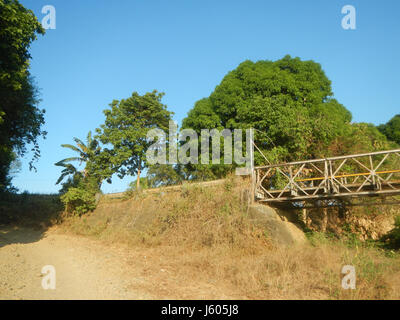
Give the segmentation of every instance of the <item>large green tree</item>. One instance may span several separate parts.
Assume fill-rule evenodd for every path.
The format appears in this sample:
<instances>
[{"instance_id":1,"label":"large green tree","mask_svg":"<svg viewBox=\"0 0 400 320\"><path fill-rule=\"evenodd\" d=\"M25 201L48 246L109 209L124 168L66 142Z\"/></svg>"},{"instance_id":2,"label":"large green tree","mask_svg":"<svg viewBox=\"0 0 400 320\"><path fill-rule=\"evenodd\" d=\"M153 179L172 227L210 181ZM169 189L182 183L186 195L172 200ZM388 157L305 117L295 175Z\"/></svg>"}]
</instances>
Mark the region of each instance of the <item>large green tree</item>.
<instances>
[{"instance_id":1,"label":"large green tree","mask_svg":"<svg viewBox=\"0 0 400 320\"><path fill-rule=\"evenodd\" d=\"M385 124L381 125L378 127L379 131L383 133L388 139L395 142L399 145L400 145L400 114L399 114L397 115L396 115L390 120Z\"/></svg>"},{"instance_id":2,"label":"large green tree","mask_svg":"<svg viewBox=\"0 0 400 320\"><path fill-rule=\"evenodd\" d=\"M18 157L24 156L27 151L27 146L32 144L33 158L29 165L33 169L33 163L40 155L38 144L38 138L45 135L42 126L44 122L44 111L38 108L38 92L35 84L29 72L29 49L31 44L36 38L37 34L43 34L44 30L32 11L25 8L16 0L0 0L0 191L7 189L10 185L9 171L12 162Z\"/></svg>"},{"instance_id":3,"label":"large green tree","mask_svg":"<svg viewBox=\"0 0 400 320\"><path fill-rule=\"evenodd\" d=\"M242 63L234 70L228 73L207 99L202 99L196 103L183 122L183 128L192 128L200 133L200 129L225 128L233 129L240 128L256 128L255 137L256 143L272 162L287 161L304 158L312 158L326 155L327 147L335 138L345 134L350 130L351 113L333 97L331 83L318 63L285 56L282 60L274 61L246 61ZM220 176L224 171L217 167L197 165L195 169L199 171L206 171L211 168L214 173L220 171ZM256 154L256 162L260 163L264 161L260 155Z\"/></svg>"},{"instance_id":4,"label":"large green tree","mask_svg":"<svg viewBox=\"0 0 400 320\"><path fill-rule=\"evenodd\" d=\"M168 133L172 112L168 111L166 106L161 101L164 94L155 90L143 95L133 92L132 96L121 101L115 100L110 104L110 109L103 110L106 117L105 123L97 130L97 137L107 148L111 147L106 155L108 162L115 170L120 178L126 175L137 176L137 188L139 188L140 178L141 173L148 165L146 158L146 151L153 142L147 139L147 134L150 129L158 128Z\"/></svg>"}]
</instances>

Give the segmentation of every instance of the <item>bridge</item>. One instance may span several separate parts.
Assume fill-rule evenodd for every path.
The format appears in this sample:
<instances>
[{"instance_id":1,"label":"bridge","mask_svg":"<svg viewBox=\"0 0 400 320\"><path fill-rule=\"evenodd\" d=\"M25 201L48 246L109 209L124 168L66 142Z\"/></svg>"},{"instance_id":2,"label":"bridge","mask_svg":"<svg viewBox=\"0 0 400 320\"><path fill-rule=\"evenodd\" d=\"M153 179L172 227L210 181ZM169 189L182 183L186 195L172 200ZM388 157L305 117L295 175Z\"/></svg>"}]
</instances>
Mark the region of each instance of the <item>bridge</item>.
<instances>
[{"instance_id":1,"label":"bridge","mask_svg":"<svg viewBox=\"0 0 400 320\"><path fill-rule=\"evenodd\" d=\"M273 204L276 203L293 202L314 200L347 199L351 197L386 196L400 195L400 149L335 157L261 166L253 167L253 189L255 201Z\"/></svg>"}]
</instances>

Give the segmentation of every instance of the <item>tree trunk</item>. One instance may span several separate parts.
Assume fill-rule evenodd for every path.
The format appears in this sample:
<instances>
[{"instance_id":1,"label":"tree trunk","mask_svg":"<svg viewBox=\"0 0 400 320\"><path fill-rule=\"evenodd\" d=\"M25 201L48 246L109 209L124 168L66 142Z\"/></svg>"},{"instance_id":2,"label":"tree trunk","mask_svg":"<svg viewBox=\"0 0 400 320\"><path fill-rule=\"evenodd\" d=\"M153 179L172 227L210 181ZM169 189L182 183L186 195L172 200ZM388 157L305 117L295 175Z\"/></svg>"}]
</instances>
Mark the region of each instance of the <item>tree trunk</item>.
<instances>
[{"instance_id":1,"label":"tree trunk","mask_svg":"<svg viewBox=\"0 0 400 320\"><path fill-rule=\"evenodd\" d=\"M305 227L308 227L307 210L308 209L304 208L302 210L302 222L304 223Z\"/></svg>"},{"instance_id":2,"label":"tree trunk","mask_svg":"<svg viewBox=\"0 0 400 320\"><path fill-rule=\"evenodd\" d=\"M137 190L140 190L140 176L141 172L140 167L137 172L137 187L136 185Z\"/></svg>"},{"instance_id":3,"label":"tree trunk","mask_svg":"<svg viewBox=\"0 0 400 320\"><path fill-rule=\"evenodd\" d=\"M323 208L323 212L322 227L322 232L326 232L328 223L328 210L327 208Z\"/></svg>"}]
</instances>

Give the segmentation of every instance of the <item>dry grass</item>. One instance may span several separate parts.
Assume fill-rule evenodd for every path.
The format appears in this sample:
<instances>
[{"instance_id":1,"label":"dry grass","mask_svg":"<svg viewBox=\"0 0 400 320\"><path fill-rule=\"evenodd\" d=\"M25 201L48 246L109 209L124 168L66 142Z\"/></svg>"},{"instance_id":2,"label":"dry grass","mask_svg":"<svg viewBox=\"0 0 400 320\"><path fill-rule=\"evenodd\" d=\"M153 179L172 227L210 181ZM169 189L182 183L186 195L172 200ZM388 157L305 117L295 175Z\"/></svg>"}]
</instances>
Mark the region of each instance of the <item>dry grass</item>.
<instances>
[{"instance_id":1,"label":"dry grass","mask_svg":"<svg viewBox=\"0 0 400 320\"><path fill-rule=\"evenodd\" d=\"M399 271L398 258L389 258L374 250L358 250L333 245L307 246L288 248L275 248L264 252L252 253L233 250L219 246L212 249L190 250L184 247L166 246L147 248L146 252L148 267L146 276L154 279L154 283L158 283L160 279L157 275L160 269L168 270L168 279L162 279L168 282L165 286L165 294L175 298L186 298L166 290L176 290L177 282L181 286L194 286L198 283L208 283L220 288L224 295L240 299L400 299ZM357 290L345 290L341 288L341 267L347 264L355 265L357 276ZM203 298L215 298L206 294ZM155 292L160 288L154 287Z\"/></svg>"},{"instance_id":2,"label":"dry grass","mask_svg":"<svg viewBox=\"0 0 400 320\"><path fill-rule=\"evenodd\" d=\"M280 248L273 245L262 230L252 225L247 217L246 206L239 200L244 181L237 183L233 178L226 181L225 185L206 188L183 186L181 192L161 193L157 195L138 194L130 200L121 201L103 199L93 213L83 217L66 217L61 227L65 230L78 234L96 237L108 243L123 244L146 255L146 266L143 271L148 279L154 278L154 291L163 292L165 296L181 299L200 297L188 293L196 290L196 283L206 283L210 285L210 290L199 298L233 297L241 299L400 299L400 258L398 254L358 243L351 245L345 241L329 240L322 234L314 234L309 244L287 248ZM355 266L357 275L357 290L341 289L342 267L349 264ZM165 282L160 288L158 275L160 269L167 270L168 276L163 278ZM213 292L213 288L219 288L219 294ZM134 260L135 266L140 262Z\"/></svg>"}]
</instances>

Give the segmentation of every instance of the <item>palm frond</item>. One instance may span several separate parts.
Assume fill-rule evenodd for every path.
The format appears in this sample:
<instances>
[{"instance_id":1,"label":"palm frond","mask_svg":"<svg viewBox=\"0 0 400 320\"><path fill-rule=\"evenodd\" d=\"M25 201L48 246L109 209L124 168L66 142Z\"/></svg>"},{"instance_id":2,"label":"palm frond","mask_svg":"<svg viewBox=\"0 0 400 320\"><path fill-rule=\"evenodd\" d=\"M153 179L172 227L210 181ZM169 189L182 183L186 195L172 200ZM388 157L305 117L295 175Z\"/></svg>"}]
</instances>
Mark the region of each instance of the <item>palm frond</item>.
<instances>
[{"instance_id":1,"label":"palm frond","mask_svg":"<svg viewBox=\"0 0 400 320\"><path fill-rule=\"evenodd\" d=\"M83 153L87 153L88 148L84 142L78 138L74 137L73 139L77 145L80 149L80 152Z\"/></svg>"},{"instance_id":2,"label":"palm frond","mask_svg":"<svg viewBox=\"0 0 400 320\"><path fill-rule=\"evenodd\" d=\"M62 144L61 146L65 148L68 148L79 153L82 153L82 151L78 148L75 146L68 144Z\"/></svg>"},{"instance_id":3,"label":"palm frond","mask_svg":"<svg viewBox=\"0 0 400 320\"><path fill-rule=\"evenodd\" d=\"M89 131L87 137L87 144L90 145L93 139L92 140L92 135L91 131Z\"/></svg>"},{"instance_id":4,"label":"palm frond","mask_svg":"<svg viewBox=\"0 0 400 320\"><path fill-rule=\"evenodd\" d=\"M70 157L72 158L67 158L60 161L54 164L57 166L64 166L68 163L66 162L78 161L82 161L84 160L80 157Z\"/></svg>"},{"instance_id":5,"label":"palm frond","mask_svg":"<svg viewBox=\"0 0 400 320\"><path fill-rule=\"evenodd\" d=\"M64 163L62 163L59 165L65 168L61 171L61 175L57 181L56 184L59 184L66 176L73 175L79 172L78 171L72 164Z\"/></svg>"}]
</instances>

